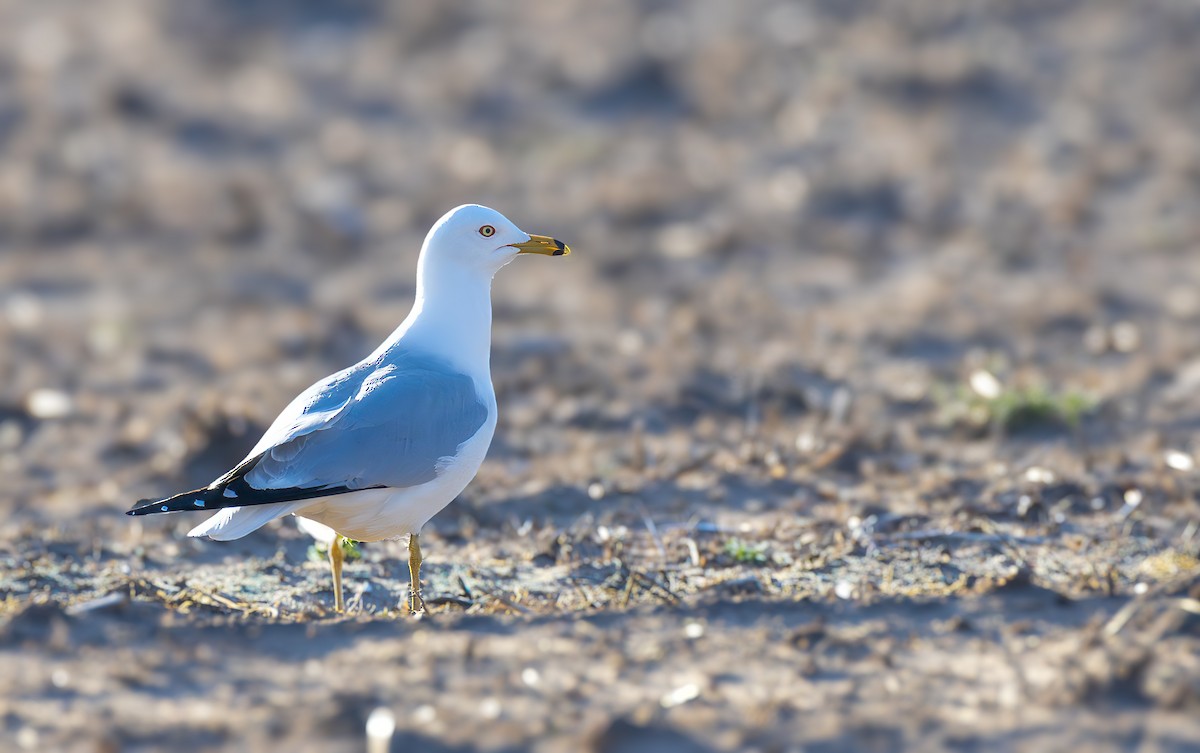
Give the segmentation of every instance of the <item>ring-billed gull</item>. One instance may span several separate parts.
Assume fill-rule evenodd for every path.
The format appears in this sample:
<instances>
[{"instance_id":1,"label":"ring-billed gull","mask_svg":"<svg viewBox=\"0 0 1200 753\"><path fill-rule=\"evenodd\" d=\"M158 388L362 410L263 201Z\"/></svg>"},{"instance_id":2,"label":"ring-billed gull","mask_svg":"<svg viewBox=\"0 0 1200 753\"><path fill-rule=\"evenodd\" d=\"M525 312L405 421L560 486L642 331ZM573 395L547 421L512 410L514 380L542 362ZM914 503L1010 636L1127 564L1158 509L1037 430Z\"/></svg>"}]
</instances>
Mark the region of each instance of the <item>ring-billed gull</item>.
<instances>
[{"instance_id":1,"label":"ring-billed gull","mask_svg":"<svg viewBox=\"0 0 1200 753\"><path fill-rule=\"evenodd\" d=\"M316 382L287 406L243 461L208 486L163 499L140 501L128 515L220 510L190 532L188 536L232 541L287 513L321 524L304 526L309 532L328 539L336 611L344 611L341 582L341 538L370 542L409 534L410 613L425 609L421 595L419 531L429 519L462 492L478 470L493 438L498 411L490 375L491 283L496 272L520 254L567 255L571 249L553 238L527 234L494 209L468 204L449 211L430 230L420 251L414 309L377 351L355 365Z\"/></svg>"}]
</instances>

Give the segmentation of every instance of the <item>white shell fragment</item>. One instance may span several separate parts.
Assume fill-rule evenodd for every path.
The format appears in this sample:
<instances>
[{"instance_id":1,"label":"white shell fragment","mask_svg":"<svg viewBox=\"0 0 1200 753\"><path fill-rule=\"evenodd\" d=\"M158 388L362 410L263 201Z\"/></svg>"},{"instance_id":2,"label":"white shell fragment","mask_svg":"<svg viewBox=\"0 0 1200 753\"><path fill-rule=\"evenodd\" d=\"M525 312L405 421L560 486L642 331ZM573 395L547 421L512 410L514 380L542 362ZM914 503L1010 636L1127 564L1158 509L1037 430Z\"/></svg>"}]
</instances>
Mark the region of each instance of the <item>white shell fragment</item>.
<instances>
[{"instance_id":1,"label":"white shell fragment","mask_svg":"<svg viewBox=\"0 0 1200 753\"><path fill-rule=\"evenodd\" d=\"M1168 450L1165 455L1165 462L1167 466L1175 470L1184 472L1192 470L1196 465L1192 456L1185 452L1177 450Z\"/></svg>"}]
</instances>

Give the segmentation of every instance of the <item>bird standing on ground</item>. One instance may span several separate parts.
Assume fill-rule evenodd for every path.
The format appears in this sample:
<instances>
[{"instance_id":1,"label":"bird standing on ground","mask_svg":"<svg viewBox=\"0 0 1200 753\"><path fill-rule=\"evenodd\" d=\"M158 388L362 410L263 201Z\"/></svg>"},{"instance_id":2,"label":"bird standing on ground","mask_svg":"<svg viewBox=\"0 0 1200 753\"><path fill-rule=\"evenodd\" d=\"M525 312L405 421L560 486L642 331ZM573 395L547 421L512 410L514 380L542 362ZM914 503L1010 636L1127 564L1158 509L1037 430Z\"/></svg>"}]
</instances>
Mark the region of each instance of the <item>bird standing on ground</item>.
<instances>
[{"instance_id":1,"label":"bird standing on ground","mask_svg":"<svg viewBox=\"0 0 1200 753\"><path fill-rule=\"evenodd\" d=\"M406 319L373 354L351 367L320 380L292 400L242 462L208 486L160 500L142 500L128 515L220 510L190 532L188 536L235 540L288 513L322 524L330 531L329 553L337 612L344 611L341 582L341 538L370 542L409 535L410 613L422 611L419 531L429 519L462 492L478 470L493 438L498 411L490 375L491 283L496 272L520 254L567 255L571 250L559 240L525 233L500 213L477 204L453 208L431 228L420 251L414 307Z\"/></svg>"}]
</instances>

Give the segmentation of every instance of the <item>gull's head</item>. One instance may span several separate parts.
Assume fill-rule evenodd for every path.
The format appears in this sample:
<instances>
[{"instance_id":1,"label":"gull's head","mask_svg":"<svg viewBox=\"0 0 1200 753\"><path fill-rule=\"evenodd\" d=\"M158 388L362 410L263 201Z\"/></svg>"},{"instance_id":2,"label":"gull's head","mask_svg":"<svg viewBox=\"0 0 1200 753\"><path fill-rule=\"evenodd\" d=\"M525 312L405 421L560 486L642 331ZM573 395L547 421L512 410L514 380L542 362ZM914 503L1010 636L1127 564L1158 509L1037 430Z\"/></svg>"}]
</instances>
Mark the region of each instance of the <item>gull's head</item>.
<instances>
[{"instance_id":1,"label":"gull's head","mask_svg":"<svg viewBox=\"0 0 1200 753\"><path fill-rule=\"evenodd\" d=\"M426 237L421 256L423 263L435 260L437 264L452 263L467 269L478 270L490 276L520 254L533 254L560 256L569 254L571 249L562 242L546 236L532 235L522 230L500 213L487 207L472 204L459 206L451 210L435 223Z\"/></svg>"}]
</instances>

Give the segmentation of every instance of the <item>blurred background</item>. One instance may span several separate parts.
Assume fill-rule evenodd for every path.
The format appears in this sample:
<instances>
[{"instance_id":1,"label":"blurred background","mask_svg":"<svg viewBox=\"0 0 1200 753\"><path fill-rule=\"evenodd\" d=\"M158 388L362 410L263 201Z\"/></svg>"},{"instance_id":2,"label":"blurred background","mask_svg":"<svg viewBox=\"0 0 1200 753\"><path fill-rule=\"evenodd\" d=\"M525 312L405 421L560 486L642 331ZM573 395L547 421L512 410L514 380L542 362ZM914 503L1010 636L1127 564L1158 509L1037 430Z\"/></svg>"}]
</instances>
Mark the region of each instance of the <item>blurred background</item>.
<instances>
[{"instance_id":1,"label":"blurred background","mask_svg":"<svg viewBox=\"0 0 1200 753\"><path fill-rule=\"evenodd\" d=\"M939 525L981 514L1052 536L1089 527L1133 537L1050 570L1061 575L1104 561L1117 590L1134 587L1146 556L1172 552L1174 573L1194 573L1200 353L1200 6L1183 0L835 1L470 2L7 0L0 7L0 548L8 559L7 599L70 602L72 586L16 574L37 556L95 554L98 569L138 553L149 570L208 565L302 548L290 526L220 548L179 540L195 520L180 516L133 525L119 513L137 499L206 483L238 460L296 391L367 354L405 317L412 298L417 250L431 222L466 201L493 205L526 230L562 238L576 251L569 259L518 262L497 276L494 367L502 420L488 463L462 501L430 523L443 560L480 550L526 563L540 547L529 530L707 523L800 557L794 527L824 516L842 538L914 510ZM762 564L722 538L711 543L715 563ZM596 749L616 749L637 720L593 739ZM1175 708L1197 708L1195 679L1175 691ZM681 726L694 731L738 726L716 714ZM527 746L533 728L516 721L503 739ZM326 598L296 591L293 611ZM727 734L717 750L749 744ZM787 729L789 715L762 721Z\"/></svg>"},{"instance_id":2,"label":"blurred background","mask_svg":"<svg viewBox=\"0 0 1200 753\"><path fill-rule=\"evenodd\" d=\"M557 234L581 251L568 265L521 264L497 280L497 378L510 419L558 405L558 417L662 424L715 406L740 415L745 395L758 390L796 412L846 385L871 419L887 400L922 406L935 382L961 378L977 357L1121 404L1136 427L1184 363L1200 369L1200 206L1200 59L1193 52L1198 12L1187 3L1149 2L1135 14L1123 3L634 3L251 2L5 2L0 11L0 257L2 443L7 492L27 515L101 515L181 483L202 483L244 448L212 448L214 463L190 469L215 413L228 415L232 434L255 434L299 387L369 351L408 312L418 244L432 221L459 202L492 204L532 231ZM1176 394L1195 409L1195 389Z\"/></svg>"}]
</instances>

